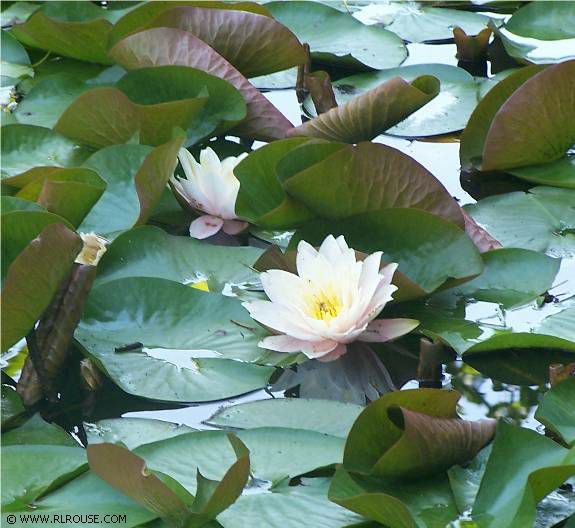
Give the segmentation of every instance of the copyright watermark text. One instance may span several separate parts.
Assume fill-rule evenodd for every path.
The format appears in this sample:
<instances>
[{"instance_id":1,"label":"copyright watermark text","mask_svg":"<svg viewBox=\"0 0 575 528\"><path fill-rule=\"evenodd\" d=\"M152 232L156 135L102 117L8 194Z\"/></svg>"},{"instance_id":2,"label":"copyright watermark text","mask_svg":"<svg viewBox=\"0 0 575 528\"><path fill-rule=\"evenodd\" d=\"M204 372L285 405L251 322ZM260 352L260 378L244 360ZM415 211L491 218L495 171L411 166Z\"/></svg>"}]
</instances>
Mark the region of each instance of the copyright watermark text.
<instances>
[{"instance_id":1,"label":"copyright watermark text","mask_svg":"<svg viewBox=\"0 0 575 528\"><path fill-rule=\"evenodd\" d=\"M68 524L72 525L83 524L127 524L127 514L66 514L18 513L15 514L7 514L5 518L6 522L10 525L19 524L19 525L34 524Z\"/></svg>"}]
</instances>

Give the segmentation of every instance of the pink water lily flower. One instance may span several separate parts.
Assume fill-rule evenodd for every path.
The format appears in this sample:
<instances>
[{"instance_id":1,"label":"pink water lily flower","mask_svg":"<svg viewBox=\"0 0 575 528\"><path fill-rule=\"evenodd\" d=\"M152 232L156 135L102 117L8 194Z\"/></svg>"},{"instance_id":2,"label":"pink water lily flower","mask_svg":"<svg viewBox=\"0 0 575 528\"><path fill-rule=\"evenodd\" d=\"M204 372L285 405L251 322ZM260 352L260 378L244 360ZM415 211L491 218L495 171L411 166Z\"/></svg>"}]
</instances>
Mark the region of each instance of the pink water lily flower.
<instances>
[{"instance_id":1,"label":"pink water lily flower","mask_svg":"<svg viewBox=\"0 0 575 528\"><path fill-rule=\"evenodd\" d=\"M204 214L190 223L190 237L202 239L215 235L221 228L226 233L232 235L240 232L247 227L248 223L240 220L235 214L235 204L239 190L240 184L233 172L236 165L247 156L247 152L237 157L228 157L220 161L216 153L209 147L200 151L200 163L196 161L191 153L184 148L179 151L178 157L184 171L186 178L179 179L174 176L170 180L175 190L193 209Z\"/></svg>"},{"instance_id":2,"label":"pink water lily flower","mask_svg":"<svg viewBox=\"0 0 575 528\"><path fill-rule=\"evenodd\" d=\"M377 252L358 262L354 249L349 248L343 236L335 238L330 234L322 243L319 251L303 240L297 247L297 275L281 270L270 270L261 274L262 285L270 301L258 300L242 303L253 319L279 334L266 337L259 343L260 347L279 352L303 352L308 358L331 361L346 353L348 344L356 340L368 342L385 342L406 334L419 325L418 321L410 319L375 319L398 288L390 283L398 264L388 264L380 271L382 252Z\"/></svg>"}]
</instances>

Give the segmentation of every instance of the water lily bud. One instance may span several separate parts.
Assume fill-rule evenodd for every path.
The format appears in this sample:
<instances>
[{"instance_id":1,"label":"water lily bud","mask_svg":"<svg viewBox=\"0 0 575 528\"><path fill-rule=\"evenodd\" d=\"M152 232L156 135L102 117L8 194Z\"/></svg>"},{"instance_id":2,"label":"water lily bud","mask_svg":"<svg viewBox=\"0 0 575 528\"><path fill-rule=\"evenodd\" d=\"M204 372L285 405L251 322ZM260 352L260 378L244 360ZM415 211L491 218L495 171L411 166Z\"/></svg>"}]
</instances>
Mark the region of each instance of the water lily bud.
<instances>
[{"instance_id":1,"label":"water lily bud","mask_svg":"<svg viewBox=\"0 0 575 528\"><path fill-rule=\"evenodd\" d=\"M75 260L76 263L81 264L96 266L107 249L108 240L94 233L80 233L83 243L83 248Z\"/></svg>"},{"instance_id":2,"label":"water lily bud","mask_svg":"<svg viewBox=\"0 0 575 528\"><path fill-rule=\"evenodd\" d=\"M418 321L410 319L376 319L397 289L391 282L398 264L388 264L380 271L382 252L371 253L364 261L357 260L355 251L348 246L343 236L335 238L330 234L323 242L318 251L304 240L300 242L297 249L297 275L283 270L269 270L261 274L261 282L270 301L256 300L242 304L254 319L279 334L264 338L259 345L263 348L280 352L303 352L307 357L331 362L346 353L348 344L354 341L375 342L385 342L404 335L419 325Z\"/></svg>"},{"instance_id":3,"label":"water lily bud","mask_svg":"<svg viewBox=\"0 0 575 528\"><path fill-rule=\"evenodd\" d=\"M237 157L228 157L220 161L216 153L209 147L200 151L200 163L196 161L190 152L185 149L181 149L178 156L186 177L178 180L174 175L170 180L173 188L180 198L186 202L201 215L190 224L190 236L200 239L206 238L216 234L221 228L226 233L232 235L240 232L247 227L248 223L238 219L235 213L235 206L240 184L233 171L236 165L247 156L247 152Z\"/></svg>"}]
</instances>

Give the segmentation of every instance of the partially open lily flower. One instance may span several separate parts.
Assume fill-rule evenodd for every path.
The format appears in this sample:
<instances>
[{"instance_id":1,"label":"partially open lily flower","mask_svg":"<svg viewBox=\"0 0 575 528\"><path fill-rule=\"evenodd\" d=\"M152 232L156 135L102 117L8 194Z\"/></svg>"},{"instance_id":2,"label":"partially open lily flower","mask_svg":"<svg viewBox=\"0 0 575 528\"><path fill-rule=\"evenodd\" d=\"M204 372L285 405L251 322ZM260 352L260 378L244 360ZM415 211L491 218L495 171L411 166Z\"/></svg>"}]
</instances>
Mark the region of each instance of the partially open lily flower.
<instances>
[{"instance_id":1,"label":"partially open lily flower","mask_svg":"<svg viewBox=\"0 0 575 528\"><path fill-rule=\"evenodd\" d=\"M300 242L297 249L297 275L281 270L270 270L261 274L261 280L269 301L258 300L242 303L254 319L279 334L263 338L259 345L263 348L280 352L303 352L307 357L331 362L346 353L348 344L356 340L368 342L384 342L406 334L419 325L418 321L410 319L375 319L390 300L397 287L390 283L398 264L388 264L380 271L382 252L371 253L364 261L358 261L354 250L349 248L343 236L335 238L331 234L323 242L318 252L304 240Z\"/></svg>"},{"instance_id":2,"label":"partially open lily flower","mask_svg":"<svg viewBox=\"0 0 575 528\"><path fill-rule=\"evenodd\" d=\"M243 154L237 157L228 157L220 161L216 153L209 147L200 151L200 163L196 161L191 153L185 149L180 149L178 157L187 178L179 179L174 176L170 180L176 192L194 209L203 214L192 222L190 226L190 236L194 238L203 239L213 235L223 228L224 232L231 235L239 233L248 226L247 222L239 220L235 213L235 205L240 185L233 172L234 167L248 154Z\"/></svg>"},{"instance_id":3,"label":"partially open lily flower","mask_svg":"<svg viewBox=\"0 0 575 528\"><path fill-rule=\"evenodd\" d=\"M97 265L107 249L109 242L108 240L92 232L93 233L79 233L83 243L83 247L81 251L78 255L75 260L76 263L86 265L97 266Z\"/></svg>"}]
</instances>

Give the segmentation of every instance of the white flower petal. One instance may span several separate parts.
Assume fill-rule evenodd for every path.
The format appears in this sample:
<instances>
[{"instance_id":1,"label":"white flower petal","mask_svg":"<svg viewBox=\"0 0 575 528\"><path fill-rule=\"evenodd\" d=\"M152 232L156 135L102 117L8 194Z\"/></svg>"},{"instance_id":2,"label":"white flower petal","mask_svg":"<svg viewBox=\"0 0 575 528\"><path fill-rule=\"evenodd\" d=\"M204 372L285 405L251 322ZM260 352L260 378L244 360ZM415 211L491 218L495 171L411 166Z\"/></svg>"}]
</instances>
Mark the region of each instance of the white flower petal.
<instances>
[{"instance_id":1,"label":"white flower petal","mask_svg":"<svg viewBox=\"0 0 575 528\"><path fill-rule=\"evenodd\" d=\"M306 295L309 291L306 282L298 276L283 270L275 270L271 269L259 275L265 292L268 297L272 302L289 307L295 308L299 311L304 311L306 307Z\"/></svg>"},{"instance_id":2,"label":"white flower petal","mask_svg":"<svg viewBox=\"0 0 575 528\"><path fill-rule=\"evenodd\" d=\"M319 359L326 356L340 345L338 342L330 340L323 340L325 341L313 342L307 342L302 349L302 351L308 358L313 359Z\"/></svg>"},{"instance_id":3,"label":"white flower petal","mask_svg":"<svg viewBox=\"0 0 575 528\"><path fill-rule=\"evenodd\" d=\"M269 336L260 341L259 346L266 349L279 352L292 353L301 351L307 342L287 335L278 335L276 336Z\"/></svg>"},{"instance_id":4,"label":"white flower petal","mask_svg":"<svg viewBox=\"0 0 575 528\"><path fill-rule=\"evenodd\" d=\"M222 228L224 221L220 218L208 215L204 215L191 222L189 232L192 238L201 239L207 238L217 233Z\"/></svg>"},{"instance_id":5,"label":"white flower petal","mask_svg":"<svg viewBox=\"0 0 575 528\"><path fill-rule=\"evenodd\" d=\"M411 319L378 319L371 322L365 331L360 336L358 340L368 342L385 342L399 337L408 333L414 329L419 325L419 321Z\"/></svg>"},{"instance_id":6,"label":"white flower petal","mask_svg":"<svg viewBox=\"0 0 575 528\"><path fill-rule=\"evenodd\" d=\"M330 352L323 356L316 358L322 362L328 362L336 360L347 352L347 344L339 343L337 347Z\"/></svg>"},{"instance_id":7,"label":"white flower petal","mask_svg":"<svg viewBox=\"0 0 575 528\"><path fill-rule=\"evenodd\" d=\"M242 304L249 312L251 317L263 325L268 327L278 332L286 334L296 338L308 341L320 341L322 338L310 331L300 315L296 311L281 305L267 301L255 300L257 301L246 302Z\"/></svg>"}]
</instances>

